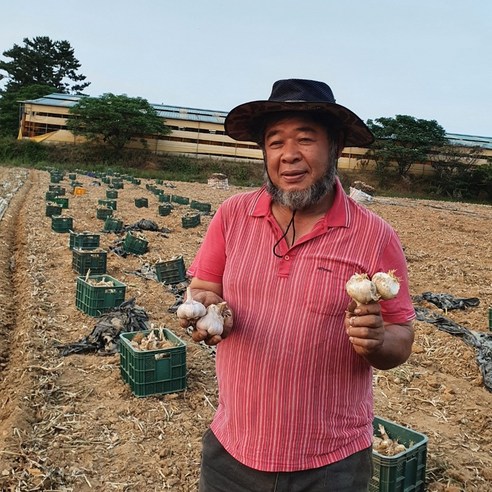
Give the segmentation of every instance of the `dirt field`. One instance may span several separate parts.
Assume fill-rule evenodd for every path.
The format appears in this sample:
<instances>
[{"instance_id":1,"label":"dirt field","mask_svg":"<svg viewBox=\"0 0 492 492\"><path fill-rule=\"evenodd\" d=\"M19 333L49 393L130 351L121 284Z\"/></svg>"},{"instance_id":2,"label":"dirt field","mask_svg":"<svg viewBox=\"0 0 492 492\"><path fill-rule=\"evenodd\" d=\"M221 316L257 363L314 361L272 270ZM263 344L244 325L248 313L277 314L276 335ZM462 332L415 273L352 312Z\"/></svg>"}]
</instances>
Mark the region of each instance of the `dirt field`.
<instances>
[{"instance_id":1,"label":"dirt field","mask_svg":"<svg viewBox=\"0 0 492 492\"><path fill-rule=\"evenodd\" d=\"M201 436L212 418L217 401L213 356L180 329L173 314L167 310L176 300L169 287L134 274L146 262L182 255L189 266L211 218L203 215L201 226L184 230L180 218L190 207L177 205L171 215L161 218L157 212L157 197L145 188L146 180L139 186L127 183L119 193L116 215L127 224L150 218L170 233L145 232L151 250L146 255L121 257L109 252L107 273L127 285L127 298L134 297L155 325L168 327L187 343L188 389L184 392L156 397L136 398L120 377L119 355L101 356L92 353L62 357L55 345L79 341L91 332L96 321L75 307L76 274L72 269L72 253L68 246L69 234L51 231L51 219L45 216L45 193L50 185L48 172L0 168L0 196L11 201L0 223L0 483L1 491L197 491ZM474 348L430 323L417 322L414 352L407 364L391 371L375 373L376 414L428 435L427 490L432 491L492 491L492 394L484 387ZM413 296L427 291L481 299L479 307L449 311L446 316L470 330L488 332L488 307L492 305L492 248L490 238L492 207L453 203L377 198L369 207L390 222L399 231L408 261ZM89 190L85 196L69 196L69 209L63 213L74 218L74 230L100 233L104 222L96 218L97 199L105 198L106 186L92 186L93 178L77 175ZM201 184L175 182L171 193L210 203L213 210L228 196L243 190L233 187L225 191ZM101 233L101 246L106 249L118 237L112 233ZM135 208L134 198L148 197L149 208ZM67 178L60 184L71 191Z\"/></svg>"}]
</instances>

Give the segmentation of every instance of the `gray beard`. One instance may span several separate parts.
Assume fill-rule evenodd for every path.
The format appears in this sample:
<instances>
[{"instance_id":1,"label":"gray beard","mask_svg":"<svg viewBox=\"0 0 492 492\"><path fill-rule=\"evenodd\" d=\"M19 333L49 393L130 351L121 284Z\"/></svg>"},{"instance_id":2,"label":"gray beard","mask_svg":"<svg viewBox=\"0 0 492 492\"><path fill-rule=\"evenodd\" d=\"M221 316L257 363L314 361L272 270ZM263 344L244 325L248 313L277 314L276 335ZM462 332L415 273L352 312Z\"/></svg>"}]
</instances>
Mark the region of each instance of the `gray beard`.
<instances>
[{"instance_id":1,"label":"gray beard","mask_svg":"<svg viewBox=\"0 0 492 492\"><path fill-rule=\"evenodd\" d=\"M314 183L307 189L303 190L289 191L282 190L272 183L265 166L264 176L266 189L271 196L273 201L292 210L303 210L317 203L333 189L336 178L336 159L330 159L327 171L324 176Z\"/></svg>"}]
</instances>

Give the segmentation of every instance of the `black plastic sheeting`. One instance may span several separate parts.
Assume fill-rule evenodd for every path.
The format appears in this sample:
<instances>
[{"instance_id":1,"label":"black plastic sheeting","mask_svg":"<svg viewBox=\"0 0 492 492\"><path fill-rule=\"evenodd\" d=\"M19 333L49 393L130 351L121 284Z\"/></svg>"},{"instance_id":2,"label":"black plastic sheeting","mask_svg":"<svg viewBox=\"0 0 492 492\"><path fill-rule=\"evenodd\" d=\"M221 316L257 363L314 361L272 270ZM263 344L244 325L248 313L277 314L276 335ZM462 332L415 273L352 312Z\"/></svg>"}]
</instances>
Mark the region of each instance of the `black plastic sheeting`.
<instances>
[{"instance_id":1,"label":"black plastic sheeting","mask_svg":"<svg viewBox=\"0 0 492 492\"><path fill-rule=\"evenodd\" d=\"M476 351L476 359L481 371L485 388L492 393L492 333L478 332L468 329L462 326L448 318L427 308L419 306L415 306L416 320L433 324L440 330L452 335L461 337L464 342L470 346L474 347ZM479 300L475 298L464 299L456 298L448 294L433 294L427 296L427 300L446 310L455 309L464 309L469 306L473 307L479 305ZM431 298L441 303L441 305L436 304ZM432 293L424 293L422 297L426 294Z\"/></svg>"},{"instance_id":2,"label":"black plastic sheeting","mask_svg":"<svg viewBox=\"0 0 492 492\"><path fill-rule=\"evenodd\" d=\"M467 298L461 298L455 297L451 294L441 293L424 292L421 296L414 297L414 301L425 300L435 305L445 311L456 309L465 309L469 307L475 307L479 305L480 301L477 297Z\"/></svg>"},{"instance_id":3,"label":"black plastic sheeting","mask_svg":"<svg viewBox=\"0 0 492 492\"><path fill-rule=\"evenodd\" d=\"M149 329L148 324L148 316L145 310L135 305L135 298L131 298L116 308L104 314L98 318L95 326L90 334L78 342L57 346L61 355L65 356L78 353L95 352L99 355L111 355L118 352L119 337L120 333L125 332L143 331Z\"/></svg>"}]
</instances>

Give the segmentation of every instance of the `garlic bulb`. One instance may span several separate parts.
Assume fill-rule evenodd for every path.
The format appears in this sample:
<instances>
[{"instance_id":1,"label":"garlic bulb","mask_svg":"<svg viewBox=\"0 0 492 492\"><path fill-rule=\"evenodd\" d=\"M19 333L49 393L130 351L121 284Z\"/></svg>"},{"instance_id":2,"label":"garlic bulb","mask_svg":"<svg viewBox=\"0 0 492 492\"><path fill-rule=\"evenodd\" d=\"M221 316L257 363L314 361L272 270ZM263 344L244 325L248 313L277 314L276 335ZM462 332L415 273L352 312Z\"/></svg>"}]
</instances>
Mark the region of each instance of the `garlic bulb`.
<instances>
[{"instance_id":1,"label":"garlic bulb","mask_svg":"<svg viewBox=\"0 0 492 492\"><path fill-rule=\"evenodd\" d=\"M367 274L358 274L356 273L350 278L346 284L346 290L350 297L356 301L357 305L368 304L373 301L377 301L379 297L376 286L369 278Z\"/></svg>"},{"instance_id":2,"label":"garlic bulb","mask_svg":"<svg viewBox=\"0 0 492 492\"><path fill-rule=\"evenodd\" d=\"M394 273L394 271L390 271L386 273L384 272L379 272L375 273L372 277L372 281L375 285L378 293L382 299L386 300L394 298L398 294L400 285L398 279Z\"/></svg>"},{"instance_id":3,"label":"garlic bulb","mask_svg":"<svg viewBox=\"0 0 492 492\"><path fill-rule=\"evenodd\" d=\"M199 329L207 331L209 335L221 335L223 331L224 320L224 316L227 316L228 310L226 302L222 302L218 304L210 304L207 308L205 316L201 317L197 322L196 327Z\"/></svg>"},{"instance_id":4,"label":"garlic bulb","mask_svg":"<svg viewBox=\"0 0 492 492\"><path fill-rule=\"evenodd\" d=\"M178 308L176 312L178 318L182 319L186 319L191 321L195 321L205 315L207 311L204 305L198 301L194 301L191 293L191 289L188 285L187 290L186 300Z\"/></svg>"}]
</instances>

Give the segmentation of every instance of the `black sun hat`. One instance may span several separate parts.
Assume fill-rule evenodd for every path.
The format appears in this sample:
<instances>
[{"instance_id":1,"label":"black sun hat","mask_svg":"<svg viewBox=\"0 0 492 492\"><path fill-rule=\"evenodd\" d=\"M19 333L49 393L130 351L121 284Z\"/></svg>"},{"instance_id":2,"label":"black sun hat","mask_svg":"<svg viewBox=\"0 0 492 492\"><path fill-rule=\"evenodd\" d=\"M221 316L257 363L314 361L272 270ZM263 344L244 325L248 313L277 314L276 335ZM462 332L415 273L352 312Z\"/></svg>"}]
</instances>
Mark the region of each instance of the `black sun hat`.
<instances>
[{"instance_id":1,"label":"black sun hat","mask_svg":"<svg viewBox=\"0 0 492 492\"><path fill-rule=\"evenodd\" d=\"M281 112L306 111L317 113L327 116L333 124L344 132L345 138L345 146L366 147L374 141L374 136L364 122L354 113L345 107L336 103L331 89L326 83L317 81L301 79L287 79L276 81L273 85L271 94L268 100L259 100L241 104L230 111L224 123L226 134L235 140L244 141L257 141L259 131L266 116Z\"/></svg>"}]
</instances>

